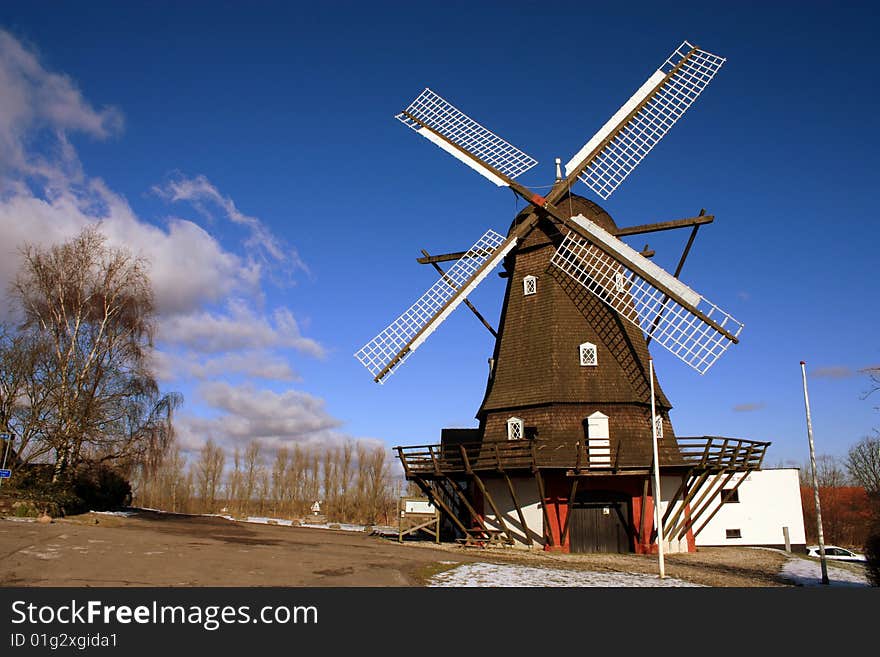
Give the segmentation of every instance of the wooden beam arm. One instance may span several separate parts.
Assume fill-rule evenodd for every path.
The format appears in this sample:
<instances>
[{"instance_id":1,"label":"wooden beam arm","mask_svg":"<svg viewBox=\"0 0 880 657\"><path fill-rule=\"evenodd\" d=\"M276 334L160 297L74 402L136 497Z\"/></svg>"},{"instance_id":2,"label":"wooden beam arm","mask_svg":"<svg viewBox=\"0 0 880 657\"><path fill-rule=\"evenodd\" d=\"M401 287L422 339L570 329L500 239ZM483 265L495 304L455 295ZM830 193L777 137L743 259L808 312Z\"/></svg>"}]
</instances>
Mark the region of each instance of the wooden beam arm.
<instances>
[{"instance_id":1,"label":"wooden beam arm","mask_svg":"<svg viewBox=\"0 0 880 657\"><path fill-rule=\"evenodd\" d=\"M629 227L619 227L614 231L610 232L618 238L619 237L671 230L680 228L697 226L711 223L715 220L713 215L700 215L700 216L650 224L646 224Z\"/></svg>"}]
</instances>

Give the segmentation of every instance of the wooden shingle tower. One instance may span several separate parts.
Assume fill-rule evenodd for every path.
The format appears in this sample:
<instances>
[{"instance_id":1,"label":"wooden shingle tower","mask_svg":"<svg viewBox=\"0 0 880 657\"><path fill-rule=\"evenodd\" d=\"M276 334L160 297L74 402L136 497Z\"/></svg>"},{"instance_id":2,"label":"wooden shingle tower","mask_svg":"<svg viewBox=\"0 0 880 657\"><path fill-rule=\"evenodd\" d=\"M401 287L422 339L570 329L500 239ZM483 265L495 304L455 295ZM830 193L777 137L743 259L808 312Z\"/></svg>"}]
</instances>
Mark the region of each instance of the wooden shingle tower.
<instances>
[{"instance_id":1,"label":"wooden shingle tower","mask_svg":"<svg viewBox=\"0 0 880 657\"><path fill-rule=\"evenodd\" d=\"M669 418L670 403L650 374L648 342L658 343L702 374L737 340L743 325L677 279L698 227L712 221L708 215L623 229L596 203L570 192L578 179L606 200L706 87L725 60L684 42L570 161L546 196L537 195L514 179L537 162L427 89L396 118L497 185L509 187L530 204L514 221L505 237L490 229L466 252L420 258L440 270L441 277L420 299L355 355L381 384L409 357L462 301L486 323L465 297L500 264L508 280L497 334L486 392L477 414L478 429L443 429L440 444L397 448L407 477L435 501L462 542L500 541L567 551L650 551L655 547L656 527L662 522L670 549L693 549L693 537L710 517L712 495L736 474L760 467L766 443L718 437L676 439ZM691 235L675 274L669 274L620 240L622 236L690 226ZM657 492L650 484L655 438L665 485ZM446 272L438 263L455 262Z\"/></svg>"}]
</instances>

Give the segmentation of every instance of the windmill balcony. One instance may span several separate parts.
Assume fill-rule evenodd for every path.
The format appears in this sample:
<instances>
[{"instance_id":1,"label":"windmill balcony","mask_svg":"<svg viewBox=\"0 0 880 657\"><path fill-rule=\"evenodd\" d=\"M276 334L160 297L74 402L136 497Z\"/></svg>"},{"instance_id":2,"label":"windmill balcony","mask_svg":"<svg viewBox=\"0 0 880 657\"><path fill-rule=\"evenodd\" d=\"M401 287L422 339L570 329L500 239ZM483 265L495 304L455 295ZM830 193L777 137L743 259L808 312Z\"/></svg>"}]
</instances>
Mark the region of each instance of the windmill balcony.
<instances>
[{"instance_id":1,"label":"windmill balcony","mask_svg":"<svg viewBox=\"0 0 880 657\"><path fill-rule=\"evenodd\" d=\"M590 450L583 440L566 442L525 439L514 441L491 441L453 445L427 445L396 447L407 478L430 479L458 474L524 471L539 469L563 469L573 476L596 474L624 474L646 472L653 463L641 452L627 451L620 442L602 461L590 460ZM658 451L661 468L678 470L743 472L760 468L767 446L771 443L734 438L706 436L702 437L680 437L672 441L661 441Z\"/></svg>"}]
</instances>

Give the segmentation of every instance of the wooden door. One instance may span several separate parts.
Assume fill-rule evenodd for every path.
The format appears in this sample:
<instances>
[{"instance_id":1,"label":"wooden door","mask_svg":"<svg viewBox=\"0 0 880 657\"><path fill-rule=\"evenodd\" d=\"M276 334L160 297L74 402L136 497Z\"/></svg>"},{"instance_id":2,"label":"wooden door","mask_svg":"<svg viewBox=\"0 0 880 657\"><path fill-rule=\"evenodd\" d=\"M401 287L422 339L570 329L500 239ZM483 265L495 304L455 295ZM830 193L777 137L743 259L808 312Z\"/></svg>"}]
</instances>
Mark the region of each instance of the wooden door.
<instances>
[{"instance_id":1,"label":"wooden door","mask_svg":"<svg viewBox=\"0 0 880 657\"><path fill-rule=\"evenodd\" d=\"M591 500L587 501L576 501L571 508L572 517L570 524L570 548L572 553L628 553L630 549L628 533L626 529L628 506L626 502L618 500Z\"/></svg>"}]
</instances>

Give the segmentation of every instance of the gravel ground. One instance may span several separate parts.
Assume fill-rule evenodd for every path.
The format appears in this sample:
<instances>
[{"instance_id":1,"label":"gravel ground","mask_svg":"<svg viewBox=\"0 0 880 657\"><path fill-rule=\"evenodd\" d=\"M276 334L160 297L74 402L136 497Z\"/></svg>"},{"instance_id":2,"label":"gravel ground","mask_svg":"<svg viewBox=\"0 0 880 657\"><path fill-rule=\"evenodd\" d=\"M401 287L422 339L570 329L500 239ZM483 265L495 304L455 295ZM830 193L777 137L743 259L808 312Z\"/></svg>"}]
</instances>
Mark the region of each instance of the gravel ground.
<instances>
[{"instance_id":1,"label":"gravel ground","mask_svg":"<svg viewBox=\"0 0 880 657\"><path fill-rule=\"evenodd\" d=\"M353 532L235 522L222 518L178 516L141 512L131 517L87 515L44 524L0 520L0 556L5 566L0 571L0 585L59 585L298 586L416 586L444 580L456 582L452 574L434 578L463 564L483 563L545 569L561 583L572 570L572 582L607 582L599 585L617 586L657 578L657 556L629 554L570 555L508 548L478 549L426 542L409 542L399 546L395 540ZM695 553L666 555L666 575L673 581L713 587L784 587L798 584L782 572L790 556L778 549L732 548L701 548ZM472 568L460 572L476 574L485 580L484 569ZM503 568L486 571L508 573L513 580L513 571Z\"/></svg>"}]
</instances>

